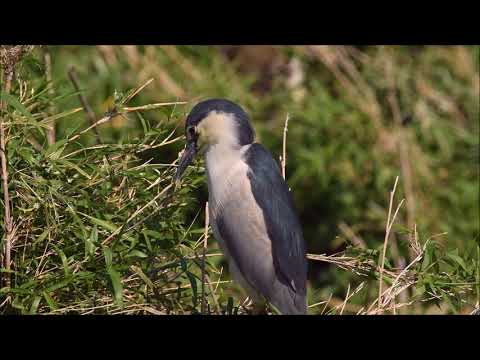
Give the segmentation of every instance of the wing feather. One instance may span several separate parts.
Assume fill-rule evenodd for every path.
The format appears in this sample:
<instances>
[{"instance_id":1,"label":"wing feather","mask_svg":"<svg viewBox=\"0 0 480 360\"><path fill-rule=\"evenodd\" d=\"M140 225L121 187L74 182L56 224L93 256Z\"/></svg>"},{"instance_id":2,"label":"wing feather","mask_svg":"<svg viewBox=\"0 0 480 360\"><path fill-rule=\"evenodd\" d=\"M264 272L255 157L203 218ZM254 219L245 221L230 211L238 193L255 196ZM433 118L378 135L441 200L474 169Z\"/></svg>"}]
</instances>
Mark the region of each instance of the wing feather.
<instances>
[{"instance_id":1,"label":"wing feather","mask_svg":"<svg viewBox=\"0 0 480 360\"><path fill-rule=\"evenodd\" d=\"M245 279L283 313L306 313L306 285L307 267L305 246L301 228L288 187L281 175L279 167L268 151L259 144L252 144L244 155L244 160L248 167L247 176L237 187L233 188L237 201L223 201L216 211L215 219L218 230L237 266Z\"/></svg>"}]
</instances>

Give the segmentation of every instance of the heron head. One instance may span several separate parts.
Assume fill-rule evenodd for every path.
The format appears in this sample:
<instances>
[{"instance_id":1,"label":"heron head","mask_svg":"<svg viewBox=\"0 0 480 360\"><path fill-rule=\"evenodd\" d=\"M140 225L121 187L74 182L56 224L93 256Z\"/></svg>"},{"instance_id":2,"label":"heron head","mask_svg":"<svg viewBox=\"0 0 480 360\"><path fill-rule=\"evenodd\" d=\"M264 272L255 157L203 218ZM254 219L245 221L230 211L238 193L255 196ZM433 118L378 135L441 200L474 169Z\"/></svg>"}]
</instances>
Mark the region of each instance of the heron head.
<instances>
[{"instance_id":1,"label":"heron head","mask_svg":"<svg viewBox=\"0 0 480 360\"><path fill-rule=\"evenodd\" d=\"M202 152L211 145L221 145L236 148L253 143L255 135L254 129L251 125L247 113L238 105L226 99L210 99L201 102L195 105L187 117L185 126L186 140L186 146L179 163L175 177L175 182L178 183L183 173L195 157L197 153Z\"/></svg>"}]
</instances>

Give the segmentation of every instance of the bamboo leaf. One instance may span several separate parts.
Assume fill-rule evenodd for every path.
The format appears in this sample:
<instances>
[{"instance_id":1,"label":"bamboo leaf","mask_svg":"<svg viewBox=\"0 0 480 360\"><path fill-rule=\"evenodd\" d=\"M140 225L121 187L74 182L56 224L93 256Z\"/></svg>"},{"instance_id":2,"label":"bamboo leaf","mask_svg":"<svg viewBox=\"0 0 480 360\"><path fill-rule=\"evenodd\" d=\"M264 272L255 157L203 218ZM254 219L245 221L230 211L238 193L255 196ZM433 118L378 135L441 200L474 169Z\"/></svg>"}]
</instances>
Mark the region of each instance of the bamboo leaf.
<instances>
[{"instance_id":1,"label":"bamboo leaf","mask_svg":"<svg viewBox=\"0 0 480 360\"><path fill-rule=\"evenodd\" d=\"M108 275L109 274L114 292L114 298L117 305L121 308L123 308L123 286L121 280L120 274L112 267L111 266L107 268Z\"/></svg>"},{"instance_id":2,"label":"bamboo leaf","mask_svg":"<svg viewBox=\"0 0 480 360\"><path fill-rule=\"evenodd\" d=\"M61 113L50 116L43 119L41 121L42 124L48 123L65 117L72 115L78 112L83 110L83 108L79 107L80 108L76 108L69 110L65 111Z\"/></svg>"},{"instance_id":3,"label":"bamboo leaf","mask_svg":"<svg viewBox=\"0 0 480 360\"><path fill-rule=\"evenodd\" d=\"M50 308L51 311L57 310L58 308L58 306L54 300L48 293L47 291L43 291L43 293L42 293L45 300Z\"/></svg>"},{"instance_id":4,"label":"bamboo leaf","mask_svg":"<svg viewBox=\"0 0 480 360\"><path fill-rule=\"evenodd\" d=\"M0 94L0 101L4 101L10 105L22 114L28 118L35 123L36 123L36 121L32 114L28 111L26 107L14 96L5 92L1 91Z\"/></svg>"}]
</instances>

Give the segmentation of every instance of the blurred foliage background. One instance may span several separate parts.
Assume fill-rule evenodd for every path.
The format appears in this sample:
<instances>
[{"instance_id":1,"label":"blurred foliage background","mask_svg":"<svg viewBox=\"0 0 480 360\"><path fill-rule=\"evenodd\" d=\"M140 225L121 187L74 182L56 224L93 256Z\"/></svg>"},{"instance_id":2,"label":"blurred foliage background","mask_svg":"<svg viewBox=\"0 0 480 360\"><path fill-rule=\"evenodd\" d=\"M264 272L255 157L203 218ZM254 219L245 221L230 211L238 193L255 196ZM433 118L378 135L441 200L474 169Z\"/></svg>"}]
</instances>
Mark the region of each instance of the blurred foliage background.
<instances>
[{"instance_id":1,"label":"blurred foliage background","mask_svg":"<svg viewBox=\"0 0 480 360\"><path fill-rule=\"evenodd\" d=\"M402 269L416 257L410 241L416 226L421 245L430 238L431 250L418 266L415 284L401 293L398 300L408 303L399 313L470 313L479 299L479 69L479 46L41 46L30 52L18 65L4 118L9 117L8 149L13 216L18 228L12 251L13 273L12 285L1 287L2 312L93 313L190 313L199 311L200 285L200 257L207 192L201 160L187 174L185 184L173 198L165 194L181 148L184 117L197 101L211 97L225 97L242 105L251 116L258 138L277 158L281 154L284 120L289 113L286 173L302 223L309 254L330 254L367 251L377 263L384 241L389 194L398 175L399 179L395 200L404 199L388 243L386 269ZM352 290L367 281L342 307L344 313L358 313L378 296L378 282L375 275L365 278L327 262L311 260L309 274L309 304L323 304L311 308L311 313L320 313L323 306L335 310ZM220 256L210 256L208 262L211 284L209 304L230 312L239 303L239 291L228 280L228 271ZM154 80L127 101L130 109L148 104L187 102L123 112L69 142L71 138L113 109L121 110L128 91L149 81ZM132 214L140 210L143 216L154 209L151 216L132 226ZM92 108L89 121L78 95ZM209 254L219 253L215 241L209 241Z\"/></svg>"}]
</instances>

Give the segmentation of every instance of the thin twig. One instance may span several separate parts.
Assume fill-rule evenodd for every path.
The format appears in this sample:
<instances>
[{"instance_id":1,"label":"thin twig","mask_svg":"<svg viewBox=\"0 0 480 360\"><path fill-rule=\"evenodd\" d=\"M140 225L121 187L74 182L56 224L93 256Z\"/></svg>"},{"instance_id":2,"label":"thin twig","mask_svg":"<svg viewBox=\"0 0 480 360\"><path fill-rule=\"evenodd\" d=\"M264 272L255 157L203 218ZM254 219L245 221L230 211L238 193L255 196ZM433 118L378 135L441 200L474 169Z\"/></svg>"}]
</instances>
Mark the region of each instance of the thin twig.
<instances>
[{"instance_id":1,"label":"thin twig","mask_svg":"<svg viewBox=\"0 0 480 360\"><path fill-rule=\"evenodd\" d=\"M218 298L216 295L209 277L208 275L205 275L206 280L215 305L215 308L216 314L220 314L220 308L221 310L219 303ZM218 281L217 284L218 286L218 283L221 281Z\"/></svg>"},{"instance_id":2,"label":"thin twig","mask_svg":"<svg viewBox=\"0 0 480 360\"><path fill-rule=\"evenodd\" d=\"M129 101L139 93L152 82L153 82L154 78L151 78L144 83L133 90L122 102L124 104L128 103Z\"/></svg>"},{"instance_id":3,"label":"thin twig","mask_svg":"<svg viewBox=\"0 0 480 360\"><path fill-rule=\"evenodd\" d=\"M73 85L76 91L79 92L78 96L81 103L87 115L90 125L94 125L96 121L96 116L88 102L85 96L80 92L80 88L78 83L78 79L75 68L73 66L69 68L68 74L69 78ZM101 143L100 135L97 128L93 127L96 139L97 144Z\"/></svg>"},{"instance_id":4,"label":"thin twig","mask_svg":"<svg viewBox=\"0 0 480 360\"><path fill-rule=\"evenodd\" d=\"M52 73L51 75L52 70L51 57L48 51L44 54L45 68L45 73L49 88L48 91L49 96L52 98L54 97L54 90L52 82ZM56 142L56 131L55 122L48 125L47 134L47 142L50 146ZM53 105L50 105L50 111L54 112Z\"/></svg>"},{"instance_id":5,"label":"thin twig","mask_svg":"<svg viewBox=\"0 0 480 360\"><path fill-rule=\"evenodd\" d=\"M92 129L94 129L101 124L105 123L109 121L113 118L119 115L120 115L120 113L116 111L112 111L114 112L107 112L103 117L87 128L81 131L67 140L67 143L77 140L79 137Z\"/></svg>"},{"instance_id":6,"label":"thin twig","mask_svg":"<svg viewBox=\"0 0 480 360\"><path fill-rule=\"evenodd\" d=\"M174 185L170 184L166 186L166 187L144 206L133 213L127 220L124 225L119 227L102 242L102 245L106 245L117 235L121 233L130 222L147 208L153 204L163 195L168 192L168 190ZM124 232L128 232L144 220L142 220L133 225L128 229ZM156 210L160 209L162 207L158 206ZM79 213L83 215L80 211Z\"/></svg>"},{"instance_id":7,"label":"thin twig","mask_svg":"<svg viewBox=\"0 0 480 360\"><path fill-rule=\"evenodd\" d=\"M351 304L347 303L350 299L364 288L365 282L361 282L354 291L349 291L351 290L350 283L345 299L340 299L335 297L331 297L329 307L331 308L329 312L325 313L328 315L332 313L341 309L340 316L346 310L352 313L358 312L361 310L359 305Z\"/></svg>"},{"instance_id":8,"label":"thin twig","mask_svg":"<svg viewBox=\"0 0 480 360\"><path fill-rule=\"evenodd\" d=\"M338 227L347 238L356 246L362 249L366 249L367 248L365 243L363 239L357 236L350 226L344 222L343 221L338 224Z\"/></svg>"},{"instance_id":9,"label":"thin twig","mask_svg":"<svg viewBox=\"0 0 480 360\"><path fill-rule=\"evenodd\" d=\"M115 110L105 113L103 117L87 128L81 131L75 135L68 139L67 143L71 143L73 141L77 140L82 135L102 124L106 123L112 119L117 116L123 115L125 113L134 112L144 110L151 110L156 109L163 106L179 104L185 104L185 102L171 102L167 103L158 103L141 106L132 108L124 107L120 110Z\"/></svg>"},{"instance_id":10,"label":"thin twig","mask_svg":"<svg viewBox=\"0 0 480 360\"><path fill-rule=\"evenodd\" d=\"M389 209L388 212L387 222L385 234L383 251L381 261L379 279L379 285L378 306L380 307L381 302L382 286L383 279L384 263L385 258L386 250L389 234L390 220L393 202L393 198L396 188L398 180L398 176L397 175L393 189L390 193Z\"/></svg>"},{"instance_id":11,"label":"thin twig","mask_svg":"<svg viewBox=\"0 0 480 360\"><path fill-rule=\"evenodd\" d=\"M330 295L323 308L321 312L322 316L325 312L325 311L327 308L332 298L333 294L331 292Z\"/></svg>"},{"instance_id":12,"label":"thin twig","mask_svg":"<svg viewBox=\"0 0 480 360\"><path fill-rule=\"evenodd\" d=\"M219 284L220 281L223 273L223 265L220 270L216 285L214 290L214 294L217 291ZM222 255L224 254L219 254Z\"/></svg>"},{"instance_id":13,"label":"thin twig","mask_svg":"<svg viewBox=\"0 0 480 360\"><path fill-rule=\"evenodd\" d=\"M347 293L341 309L340 314L341 315L342 315L345 308L345 306L349 298L350 288L350 282L348 285Z\"/></svg>"},{"instance_id":14,"label":"thin twig","mask_svg":"<svg viewBox=\"0 0 480 360\"><path fill-rule=\"evenodd\" d=\"M3 183L4 207L5 246L4 247L4 268L8 271L10 270L11 254L11 245L13 234L13 219L11 215L11 206L8 188L9 181L8 176L8 171L6 153L6 145L7 141L5 133L5 124L3 111L6 109L6 102L2 101L0 105L0 111L1 115L0 120L0 148L1 170L2 179ZM9 94L14 73L13 67L4 69L4 84L3 89L4 93ZM4 277L4 283L8 288L10 285L10 274L7 272Z\"/></svg>"},{"instance_id":15,"label":"thin twig","mask_svg":"<svg viewBox=\"0 0 480 360\"><path fill-rule=\"evenodd\" d=\"M282 175L284 179L286 178L286 174L285 170L286 164L286 140L288 128L289 115L287 112L287 114L284 127L283 136L283 150L281 158Z\"/></svg>"},{"instance_id":16,"label":"thin twig","mask_svg":"<svg viewBox=\"0 0 480 360\"><path fill-rule=\"evenodd\" d=\"M309 305L308 306L309 309L313 308L326 303L326 301L322 301Z\"/></svg>"},{"instance_id":17,"label":"thin twig","mask_svg":"<svg viewBox=\"0 0 480 360\"><path fill-rule=\"evenodd\" d=\"M205 224L204 239L203 244L202 265L201 269L202 273L202 293L201 314L205 314L206 309L205 286L206 271L205 267L206 263L205 261L206 257L206 252L208 244L208 239L209 217L209 213L208 202L207 200L205 207Z\"/></svg>"},{"instance_id":18,"label":"thin twig","mask_svg":"<svg viewBox=\"0 0 480 360\"><path fill-rule=\"evenodd\" d=\"M169 102L157 103L149 104L141 106L133 107L123 107L123 111L128 112L126 113L144 110L150 110L155 109L159 107L165 106L176 105L183 105L189 103L180 101L178 102Z\"/></svg>"}]
</instances>

